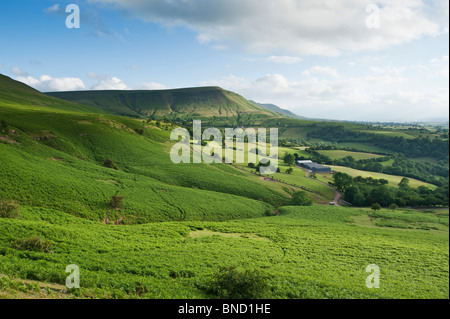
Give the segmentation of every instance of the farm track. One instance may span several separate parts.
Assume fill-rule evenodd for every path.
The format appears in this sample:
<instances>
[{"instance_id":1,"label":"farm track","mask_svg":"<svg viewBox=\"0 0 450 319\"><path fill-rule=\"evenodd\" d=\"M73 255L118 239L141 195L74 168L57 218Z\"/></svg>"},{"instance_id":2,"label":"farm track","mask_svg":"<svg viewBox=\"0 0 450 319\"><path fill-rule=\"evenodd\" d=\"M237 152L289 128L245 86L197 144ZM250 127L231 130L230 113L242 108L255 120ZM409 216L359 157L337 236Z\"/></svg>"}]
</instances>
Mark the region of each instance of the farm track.
<instances>
[{"instance_id":1,"label":"farm track","mask_svg":"<svg viewBox=\"0 0 450 319\"><path fill-rule=\"evenodd\" d=\"M296 166L297 168L301 168L302 169L306 172L305 176L309 179L310 179L327 187L333 190L335 194L335 197L333 202L335 206L342 206L338 204L340 202L342 198L342 194L334 188L327 184L310 177L311 176L309 176L312 171L306 169L300 166Z\"/></svg>"}]
</instances>

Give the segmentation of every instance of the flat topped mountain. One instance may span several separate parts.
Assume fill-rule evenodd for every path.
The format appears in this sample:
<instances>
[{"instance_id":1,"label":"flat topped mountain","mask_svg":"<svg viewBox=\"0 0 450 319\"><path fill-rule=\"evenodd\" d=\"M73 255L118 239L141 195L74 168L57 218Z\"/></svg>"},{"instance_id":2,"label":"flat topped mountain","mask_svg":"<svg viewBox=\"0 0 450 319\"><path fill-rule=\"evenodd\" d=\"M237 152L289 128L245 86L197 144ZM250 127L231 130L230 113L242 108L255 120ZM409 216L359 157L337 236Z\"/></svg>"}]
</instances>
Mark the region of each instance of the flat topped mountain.
<instances>
[{"instance_id":1,"label":"flat topped mountain","mask_svg":"<svg viewBox=\"0 0 450 319\"><path fill-rule=\"evenodd\" d=\"M279 115L272 111L259 106L247 100L243 97L235 93L223 89L219 87L201 87L197 88L188 88L167 90L135 91L84 91L62 92L51 92L46 94L50 96L85 105L91 106L109 113L132 116L167 116L172 115L206 117L216 116L219 117L229 117L247 114L253 114L271 117Z\"/></svg>"}]
</instances>

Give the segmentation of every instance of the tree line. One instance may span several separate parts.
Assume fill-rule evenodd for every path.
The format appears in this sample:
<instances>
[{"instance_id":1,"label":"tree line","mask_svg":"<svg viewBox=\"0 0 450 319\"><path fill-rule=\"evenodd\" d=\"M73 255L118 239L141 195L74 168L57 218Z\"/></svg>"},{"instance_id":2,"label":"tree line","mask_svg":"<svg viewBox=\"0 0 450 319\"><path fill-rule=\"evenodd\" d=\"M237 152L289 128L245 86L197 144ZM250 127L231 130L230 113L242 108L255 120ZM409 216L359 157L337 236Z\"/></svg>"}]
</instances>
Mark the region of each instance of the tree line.
<instances>
[{"instance_id":1,"label":"tree line","mask_svg":"<svg viewBox=\"0 0 450 319\"><path fill-rule=\"evenodd\" d=\"M354 178L347 174L338 172L333 175L333 182L330 184L335 187L344 194L344 200L355 206L362 207L371 206L377 203L384 207L388 207L394 204L399 207L412 206L420 206L424 207L435 206L449 206L449 184L444 185L434 190L428 187L422 186L413 189L409 184L410 182L408 178L403 178L397 187L388 186L389 182L383 179L365 178L359 176Z\"/></svg>"}]
</instances>

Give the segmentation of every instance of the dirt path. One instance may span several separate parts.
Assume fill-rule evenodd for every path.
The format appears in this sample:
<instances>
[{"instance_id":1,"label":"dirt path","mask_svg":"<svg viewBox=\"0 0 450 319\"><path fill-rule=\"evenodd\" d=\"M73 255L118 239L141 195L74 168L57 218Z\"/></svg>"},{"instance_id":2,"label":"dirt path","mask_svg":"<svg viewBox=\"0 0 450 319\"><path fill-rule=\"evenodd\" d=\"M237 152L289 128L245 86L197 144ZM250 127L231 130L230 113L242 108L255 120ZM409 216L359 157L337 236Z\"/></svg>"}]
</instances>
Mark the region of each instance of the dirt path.
<instances>
[{"instance_id":1,"label":"dirt path","mask_svg":"<svg viewBox=\"0 0 450 319\"><path fill-rule=\"evenodd\" d=\"M306 169L300 166L295 166L302 169L306 172L305 176L310 179L315 181L333 190L335 194L335 197L333 202L332 203L336 206L340 206L339 203L340 202L342 198L342 194L334 188L327 184L316 179L312 178L309 176L312 171Z\"/></svg>"}]
</instances>

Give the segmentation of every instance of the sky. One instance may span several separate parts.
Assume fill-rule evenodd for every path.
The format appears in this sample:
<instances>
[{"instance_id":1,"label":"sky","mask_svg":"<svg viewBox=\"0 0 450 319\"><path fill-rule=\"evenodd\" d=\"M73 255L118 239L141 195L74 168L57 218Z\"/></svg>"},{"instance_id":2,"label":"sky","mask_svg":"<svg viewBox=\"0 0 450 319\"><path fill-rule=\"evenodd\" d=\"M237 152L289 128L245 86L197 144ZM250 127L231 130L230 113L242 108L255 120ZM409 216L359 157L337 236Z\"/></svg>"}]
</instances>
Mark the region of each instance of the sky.
<instances>
[{"instance_id":1,"label":"sky","mask_svg":"<svg viewBox=\"0 0 450 319\"><path fill-rule=\"evenodd\" d=\"M444 0L70 0L16 0L0 2L0 73L27 84L41 91L165 89L204 86L219 86L260 103L271 103L305 117L356 121L391 122L449 121L449 2ZM71 23L76 21L66 9L71 3L79 6L80 28L68 28L66 20Z\"/></svg>"}]
</instances>

